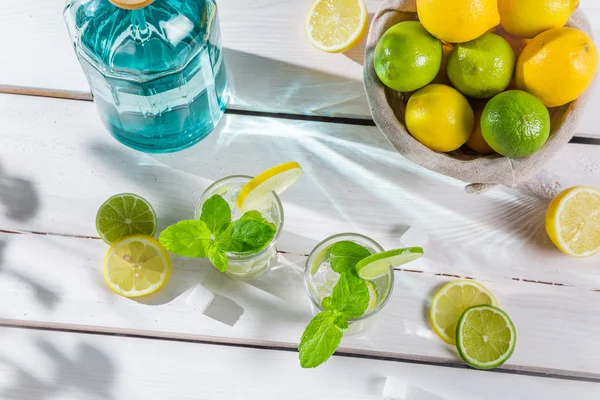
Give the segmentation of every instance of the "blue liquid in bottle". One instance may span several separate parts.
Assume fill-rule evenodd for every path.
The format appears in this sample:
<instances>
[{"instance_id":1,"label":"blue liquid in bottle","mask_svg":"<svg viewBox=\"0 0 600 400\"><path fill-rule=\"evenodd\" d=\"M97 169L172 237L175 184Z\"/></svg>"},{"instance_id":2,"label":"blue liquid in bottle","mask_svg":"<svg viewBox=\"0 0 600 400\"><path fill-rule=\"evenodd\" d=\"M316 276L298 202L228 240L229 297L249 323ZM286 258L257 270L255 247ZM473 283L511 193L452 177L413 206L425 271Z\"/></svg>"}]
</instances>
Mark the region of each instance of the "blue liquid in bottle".
<instances>
[{"instance_id":1,"label":"blue liquid in bottle","mask_svg":"<svg viewBox=\"0 0 600 400\"><path fill-rule=\"evenodd\" d=\"M153 153L178 151L193 145L207 136L214 128L223 115L228 99L225 64L224 66L217 9L214 0L146 0L141 8L127 9L117 6L108 0L68 0L64 11L65 19L75 46L75 51L85 73L104 125L118 141L137 150Z\"/></svg>"}]
</instances>

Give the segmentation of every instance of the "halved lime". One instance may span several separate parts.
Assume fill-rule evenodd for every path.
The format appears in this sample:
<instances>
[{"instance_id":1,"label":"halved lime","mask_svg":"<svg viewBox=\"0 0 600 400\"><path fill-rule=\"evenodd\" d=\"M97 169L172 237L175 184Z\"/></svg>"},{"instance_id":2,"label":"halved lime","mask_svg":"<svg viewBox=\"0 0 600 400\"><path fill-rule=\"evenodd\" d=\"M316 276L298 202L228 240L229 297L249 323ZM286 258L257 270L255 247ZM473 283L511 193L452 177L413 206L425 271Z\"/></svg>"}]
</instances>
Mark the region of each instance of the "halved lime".
<instances>
[{"instance_id":1,"label":"halved lime","mask_svg":"<svg viewBox=\"0 0 600 400\"><path fill-rule=\"evenodd\" d=\"M462 315L457 325L456 344L459 354L464 361L471 366L478 369L492 369L500 366L505 363L514 351L516 343L516 330L511 320L505 312L496 307L487 305L479 305L467 309Z\"/></svg>"},{"instance_id":2,"label":"halved lime","mask_svg":"<svg viewBox=\"0 0 600 400\"><path fill-rule=\"evenodd\" d=\"M148 236L152 236L156 233L157 222L156 215L151 205L143 198L137 195L128 193L114 195L102 204L97 213L96 220L96 229L101 238L109 245L122 237L134 234L143 234Z\"/></svg>"},{"instance_id":3,"label":"halved lime","mask_svg":"<svg viewBox=\"0 0 600 400\"><path fill-rule=\"evenodd\" d=\"M377 253L363 259L357 263L355 268L359 277L365 280L373 280L384 276L389 273L390 268L397 267L413 261L419 258L423 255L423 249L420 247L411 247L407 248L401 248Z\"/></svg>"}]
</instances>

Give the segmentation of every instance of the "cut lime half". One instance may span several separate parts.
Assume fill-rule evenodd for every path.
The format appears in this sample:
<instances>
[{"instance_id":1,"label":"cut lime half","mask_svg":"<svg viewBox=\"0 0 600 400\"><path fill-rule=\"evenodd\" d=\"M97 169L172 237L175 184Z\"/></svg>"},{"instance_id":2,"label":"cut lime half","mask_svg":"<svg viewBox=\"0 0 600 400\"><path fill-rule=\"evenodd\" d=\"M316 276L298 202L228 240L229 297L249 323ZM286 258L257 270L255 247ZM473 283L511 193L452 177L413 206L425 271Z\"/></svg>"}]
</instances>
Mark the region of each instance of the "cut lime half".
<instances>
[{"instance_id":1,"label":"cut lime half","mask_svg":"<svg viewBox=\"0 0 600 400\"><path fill-rule=\"evenodd\" d=\"M409 247L385 251L380 253L377 253L363 259L356 264L356 270L359 277L365 280L374 280L388 274L391 268L397 267L413 261L423 256L423 249L420 247Z\"/></svg>"},{"instance_id":2,"label":"cut lime half","mask_svg":"<svg viewBox=\"0 0 600 400\"><path fill-rule=\"evenodd\" d=\"M114 195L104 202L97 212L96 221L96 229L101 238L109 245L122 237L134 234L140 234L152 236L156 233L157 223L156 215L151 205L143 198L137 195L128 193Z\"/></svg>"},{"instance_id":3,"label":"cut lime half","mask_svg":"<svg viewBox=\"0 0 600 400\"><path fill-rule=\"evenodd\" d=\"M478 369L491 369L499 367L507 361L514 351L516 343L516 330L511 320L505 312L496 307L487 305L479 305L467 309L462 315L457 325L456 344L459 354L464 361L471 366Z\"/></svg>"}]
</instances>

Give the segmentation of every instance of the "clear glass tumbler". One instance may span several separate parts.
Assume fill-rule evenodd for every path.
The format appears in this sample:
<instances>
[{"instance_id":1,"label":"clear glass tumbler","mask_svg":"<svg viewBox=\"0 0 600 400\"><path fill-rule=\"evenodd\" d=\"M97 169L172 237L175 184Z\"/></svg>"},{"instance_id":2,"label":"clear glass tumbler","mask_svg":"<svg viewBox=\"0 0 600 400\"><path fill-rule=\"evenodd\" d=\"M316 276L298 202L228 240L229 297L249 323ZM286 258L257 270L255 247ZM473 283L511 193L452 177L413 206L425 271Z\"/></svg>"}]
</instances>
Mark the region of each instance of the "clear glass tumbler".
<instances>
[{"instance_id":1,"label":"clear glass tumbler","mask_svg":"<svg viewBox=\"0 0 600 400\"><path fill-rule=\"evenodd\" d=\"M278 196L274 193L271 193L270 198L261 208L257 209L267 220L275 225L277 229L273 240L263 249L255 253L226 253L228 260L228 268L225 273L235 279L248 280L257 278L268 270L276 260L277 256L276 244L283 228L284 218L283 207ZM219 194L226 200L230 207L232 212L232 221L238 220L244 213L236 206L236 200L240 191L244 185L252 179L252 177L239 175L225 177L215 182L206 189L198 203L195 212L195 218L199 220L204 202L214 195Z\"/></svg>"},{"instance_id":2,"label":"clear glass tumbler","mask_svg":"<svg viewBox=\"0 0 600 400\"><path fill-rule=\"evenodd\" d=\"M350 241L366 248L372 255L384 251L382 247L374 240L366 236L354 233L342 233L330 237L324 240L313 249L307 260L305 268L305 284L307 292L312 302L315 314L324 310L322 306L323 299L331 295L333 289L340 278L340 274L334 271L330 265L330 248L336 243L344 241ZM348 321L349 329L344 335L354 335L362 332L373 324L376 315L385 305L391 296L394 285L394 275L391 267L389 273L383 277L367 282L371 298L369 306L363 315Z\"/></svg>"}]
</instances>

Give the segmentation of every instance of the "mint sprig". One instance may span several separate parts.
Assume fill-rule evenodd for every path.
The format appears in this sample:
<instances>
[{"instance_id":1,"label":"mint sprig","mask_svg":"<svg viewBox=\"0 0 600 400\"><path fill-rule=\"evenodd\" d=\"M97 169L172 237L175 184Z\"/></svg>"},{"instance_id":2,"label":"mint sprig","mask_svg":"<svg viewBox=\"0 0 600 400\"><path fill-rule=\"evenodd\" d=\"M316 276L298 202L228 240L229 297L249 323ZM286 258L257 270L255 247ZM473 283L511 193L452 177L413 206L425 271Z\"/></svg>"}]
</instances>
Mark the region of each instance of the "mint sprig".
<instances>
[{"instance_id":1,"label":"mint sprig","mask_svg":"<svg viewBox=\"0 0 600 400\"><path fill-rule=\"evenodd\" d=\"M160 234L159 241L171 253L186 257L201 258L207 257L219 271L224 272L228 267L227 252L258 252L269 244L274 238L276 231L275 225L269 222L257 211L250 211L244 214L239 220L231 222L231 209L228 203L219 195L213 195L202 205L202 213L199 220L189 220L181 221L168 227Z\"/></svg>"},{"instance_id":2,"label":"mint sprig","mask_svg":"<svg viewBox=\"0 0 600 400\"><path fill-rule=\"evenodd\" d=\"M363 315L369 305L370 295L365 281L356 275L355 264L372 254L367 249L353 242L344 241L334 244L330 249L330 264L333 270L341 274L339 279L332 291L331 295L323 299L322 305L325 310L316 315L308 325L303 333L299 347L299 355L301 366L305 368L314 368L325 362L335 351L340 344L343 333L348 330L348 320Z\"/></svg>"}]
</instances>

